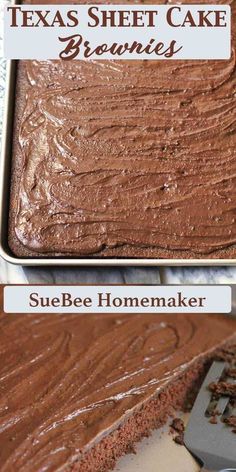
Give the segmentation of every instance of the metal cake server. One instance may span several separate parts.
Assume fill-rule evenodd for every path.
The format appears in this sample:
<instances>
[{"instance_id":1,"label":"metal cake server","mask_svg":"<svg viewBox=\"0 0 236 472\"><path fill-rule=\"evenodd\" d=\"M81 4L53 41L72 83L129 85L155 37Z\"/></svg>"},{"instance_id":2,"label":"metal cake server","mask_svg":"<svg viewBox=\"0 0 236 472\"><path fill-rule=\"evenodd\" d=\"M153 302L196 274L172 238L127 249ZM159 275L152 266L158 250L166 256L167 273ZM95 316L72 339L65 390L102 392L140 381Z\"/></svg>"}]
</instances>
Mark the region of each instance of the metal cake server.
<instances>
[{"instance_id":1,"label":"metal cake server","mask_svg":"<svg viewBox=\"0 0 236 472\"><path fill-rule=\"evenodd\" d=\"M208 390L209 383L219 381L227 366L227 362L213 362L213 363L203 383L192 410L186 429L184 436L184 444L189 450L203 465L201 472L236 472L236 434L233 433L231 428L222 421L225 415L235 415L236 411L231 408L229 404L229 396L222 396L218 401L213 404L212 399L212 393ZM217 411L217 424L213 424L209 422L213 409Z\"/></svg>"}]
</instances>

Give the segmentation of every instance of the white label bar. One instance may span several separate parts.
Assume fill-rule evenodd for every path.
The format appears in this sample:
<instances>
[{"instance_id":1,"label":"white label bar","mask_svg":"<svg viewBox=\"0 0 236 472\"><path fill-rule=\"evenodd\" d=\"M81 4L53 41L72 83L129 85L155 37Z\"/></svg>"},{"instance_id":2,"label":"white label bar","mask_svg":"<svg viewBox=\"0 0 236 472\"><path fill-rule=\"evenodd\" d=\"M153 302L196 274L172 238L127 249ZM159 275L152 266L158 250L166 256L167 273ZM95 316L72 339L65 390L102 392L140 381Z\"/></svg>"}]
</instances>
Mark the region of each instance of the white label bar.
<instances>
[{"instance_id":1,"label":"white label bar","mask_svg":"<svg viewBox=\"0 0 236 472\"><path fill-rule=\"evenodd\" d=\"M113 5L44 5L10 5L5 8L4 23L4 54L7 59L36 59L41 60L61 58L65 60L80 59L84 60L125 59L169 60L178 59L229 59L231 54L231 10L229 5L220 4L200 5L147 5L143 4Z\"/></svg>"},{"instance_id":2,"label":"white label bar","mask_svg":"<svg viewBox=\"0 0 236 472\"><path fill-rule=\"evenodd\" d=\"M208 286L194 285L183 286L179 285L175 286L168 285L150 286L142 285L136 286L132 285L118 286L109 285L105 286L36 286L18 286L4 286L4 311L7 313L231 313L231 287L224 285L212 285Z\"/></svg>"}]
</instances>

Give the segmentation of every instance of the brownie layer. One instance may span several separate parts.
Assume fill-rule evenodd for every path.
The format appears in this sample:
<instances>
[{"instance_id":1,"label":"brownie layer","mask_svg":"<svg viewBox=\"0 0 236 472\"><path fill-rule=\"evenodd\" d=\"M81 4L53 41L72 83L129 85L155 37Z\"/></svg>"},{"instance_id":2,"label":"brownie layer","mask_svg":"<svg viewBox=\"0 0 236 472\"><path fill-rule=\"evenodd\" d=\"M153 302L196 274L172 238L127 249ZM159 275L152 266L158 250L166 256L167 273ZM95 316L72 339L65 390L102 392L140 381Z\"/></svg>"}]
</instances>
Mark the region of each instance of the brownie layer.
<instances>
[{"instance_id":1,"label":"brownie layer","mask_svg":"<svg viewBox=\"0 0 236 472\"><path fill-rule=\"evenodd\" d=\"M231 59L227 61L79 61L29 61L21 65L17 86L17 102L12 189L9 245L17 256L65 255L95 257L236 258L235 181L236 157L235 33L236 1L232 1L233 46Z\"/></svg>"},{"instance_id":2,"label":"brownie layer","mask_svg":"<svg viewBox=\"0 0 236 472\"><path fill-rule=\"evenodd\" d=\"M163 423L174 407L182 406L190 388L194 390L197 378L201 374L204 362L224 343L235 339L235 321L216 315L71 315L0 315L0 441L1 445L0 464L1 472L12 470L28 472L61 470L72 466L81 471L89 470L88 461L94 456L94 472L109 469L117 457L155 426ZM100 469L103 456L105 469ZM107 455L102 454L105 444Z\"/></svg>"},{"instance_id":3,"label":"brownie layer","mask_svg":"<svg viewBox=\"0 0 236 472\"><path fill-rule=\"evenodd\" d=\"M150 435L151 430L162 427L167 421L177 411L191 408L202 379L202 375L207 371L211 357L210 355L205 361L198 361L172 384L164 389L158 396L145 404L116 430L103 439L89 451L82 456L81 460L75 462L71 465L67 467L67 471L80 472L102 472L109 471L113 469L118 458L126 453L134 452L136 444L141 439Z\"/></svg>"}]
</instances>

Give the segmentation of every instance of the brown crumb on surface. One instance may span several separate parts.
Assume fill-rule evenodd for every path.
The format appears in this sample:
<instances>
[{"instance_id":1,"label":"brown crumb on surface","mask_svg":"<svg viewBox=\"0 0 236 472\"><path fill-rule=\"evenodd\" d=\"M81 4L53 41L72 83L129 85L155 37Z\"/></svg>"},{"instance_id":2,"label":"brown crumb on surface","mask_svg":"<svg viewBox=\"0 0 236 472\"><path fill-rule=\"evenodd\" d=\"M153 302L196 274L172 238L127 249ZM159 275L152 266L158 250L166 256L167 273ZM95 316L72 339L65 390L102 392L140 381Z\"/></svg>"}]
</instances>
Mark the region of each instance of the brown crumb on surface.
<instances>
[{"instance_id":1,"label":"brown crumb on surface","mask_svg":"<svg viewBox=\"0 0 236 472\"><path fill-rule=\"evenodd\" d=\"M224 396L228 396L232 398L236 398L236 384L231 383L223 381L219 381L221 382L212 382L209 386L210 391L215 395L218 396L219 394L219 396L223 395Z\"/></svg>"},{"instance_id":2,"label":"brown crumb on surface","mask_svg":"<svg viewBox=\"0 0 236 472\"><path fill-rule=\"evenodd\" d=\"M217 382L212 382L208 387L212 394L213 399L218 400L223 396L229 397L229 404L233 410L236 404L236 383L232 383L229 379L236 379L236 344L230 347L222 350L218 356L217 355L218 360L225 361L228 363L228 367L225 371L221 379ZM223 419L225 424L231 428L233 433L236 433L236 415L231 415ZM211 412L209 422L212 424L217 424L218 421L217 418L218 413L216 409Z\"/></svg>"},{"instance_id":3,"label":"brown crumb on surface","mask_svg":"<svg viewBox=\"0 0 236 472\"><path fill-rule=\"evenodd\" d=\"M230 416L224 419L224 423L225 423L229 426L234 427L232 428L236 428L236 417L235 415L231 415L233 416Z\"/></svg>"},{"instance_id":4,"label":"brown crumb on surface","mask_svg":"<svg viewBox=\"0 0 236 472\"><path fill-rule=\"evenodd\" d=\"M171 432L174 433L178 433L173 439L175 442L176 443L180 445L184 445L184 432L185 428L183 420L180 418L174 418L171 424L170 423Z\"/></svg>"},{"instance_id":5,"label":"brown crumb on surface","mask_svg":"<svg viewBox=\"0 0 236 472\"><path fill-rule=\"evenodd\" d=\"M213 424L218 424L217 416L215 415L211 416L211 418L209 420L210 423Z\"/></svg>"},{"instance_id":6,"label":"brown crumb on surface","mask_svg":"<svg viewBox=\"0 0 236 472\"><path fill-rule=\"evenodd\" d=\"M180 445L184 445L184 433L181 433L179 434L172 439L176 442L174 443L176 443Z\"/></svg>"},{"instance_id":7,"label":"brown crumb on surface","mask_svg":"<svg viewBox=\"0 0 236 472\"><path fill-rule=\"evenodd\" d=\"M183 432L184 432L185 427L184 424L183 420L180 418L176 418L172 421L171 425L170 425L173 430L180 433Z\"/></svg>"},{"instance_id":8,"label":"brown crumb on surface","mask_svg":"<svg viewBox=\"0 0 236 472\"><path fill-rule=\"evenodd\" d=\"M228 376L232 378L236 379L236 368L230 368L227 372Z\"/></svg>"},{"instance_id":9,"label":"brown crumb on surface","mask_svg":"<svg viewBox=\"0 0 236 472\"><path fill-rule=\"evenodd\" d=\"M221 416L221 412L216 408L212 409L209 410L209 415L210 417Z\"/></svg>"},{"instance_id":10,"label":"brown crumb on surface","mask_svg":"<svg viewBox=\"0 0 236 472\"><path fill-rule=\"evenodd\" d=\"M236 348L236 344L235 344L231 346L226 348L223 348L220 353L217 354L216 359L216 360L220 360L229 362L230 363L234 363L235 365Z\"/></svg>"}]
</instances>

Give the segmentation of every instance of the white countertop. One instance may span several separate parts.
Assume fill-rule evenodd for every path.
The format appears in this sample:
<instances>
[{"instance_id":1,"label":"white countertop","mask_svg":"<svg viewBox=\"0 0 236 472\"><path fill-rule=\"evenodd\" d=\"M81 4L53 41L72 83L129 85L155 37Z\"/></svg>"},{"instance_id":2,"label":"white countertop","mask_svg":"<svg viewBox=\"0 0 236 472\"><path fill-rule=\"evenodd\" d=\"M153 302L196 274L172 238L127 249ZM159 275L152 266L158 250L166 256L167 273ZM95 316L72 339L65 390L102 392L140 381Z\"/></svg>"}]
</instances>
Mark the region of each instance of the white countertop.
<instances>
[{"instance_id":1,"label":"white countertop","mask_svg":"<svg viewBox=\"0 0 236 472\"><path fill-rule=\"evenodd\" d=\"M136 454L128 454L121 458L118 462L114 472L168 472L172 471L177 472L199 472L200 468L199 466L185 447L177 444L173 440L173 436L169 431L169 427L167 426L159 430L155 430L150 437L142 440L136 447ZM187 421L187 415L185 415L185 421Z\"/></svg>"}]
</instances>

